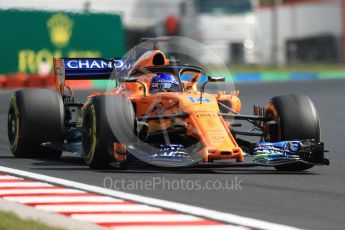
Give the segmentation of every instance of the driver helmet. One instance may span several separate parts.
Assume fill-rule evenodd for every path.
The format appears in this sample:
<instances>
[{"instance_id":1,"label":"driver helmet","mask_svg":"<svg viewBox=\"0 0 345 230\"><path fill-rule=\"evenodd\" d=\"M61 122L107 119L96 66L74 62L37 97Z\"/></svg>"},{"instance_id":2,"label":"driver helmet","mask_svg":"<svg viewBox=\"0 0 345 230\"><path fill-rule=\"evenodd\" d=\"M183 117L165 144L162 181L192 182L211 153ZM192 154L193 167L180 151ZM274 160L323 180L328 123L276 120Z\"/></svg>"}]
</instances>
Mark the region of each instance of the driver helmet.
<instances>
[{"instance_id":1,"label":"driver helmet","mask_svg":"<svg viewBox=\"0 0 345 230\"><path fill-rule=\"evenodd\" d=\"M173 75L165 73L158 73L152 77L150 87L150 93L167 92L177 92L180 90L180 86L178 81L177 80Z\"/></svg>"}]
</instances>

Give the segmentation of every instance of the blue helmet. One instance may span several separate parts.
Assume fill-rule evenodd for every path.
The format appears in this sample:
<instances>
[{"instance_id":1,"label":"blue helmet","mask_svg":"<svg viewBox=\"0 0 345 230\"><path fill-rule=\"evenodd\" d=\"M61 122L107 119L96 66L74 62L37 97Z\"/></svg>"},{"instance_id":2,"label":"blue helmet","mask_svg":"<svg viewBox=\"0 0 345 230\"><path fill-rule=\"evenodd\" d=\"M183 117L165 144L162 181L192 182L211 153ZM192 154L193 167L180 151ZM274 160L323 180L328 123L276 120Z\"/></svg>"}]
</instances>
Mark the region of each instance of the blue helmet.
<instances>
[{"instance_id":1,"label":"blue helmet","mask_svg":"<svg viewBox=\"0 0 345 230\"><path fill-rule=\"evenodd\" d=\"M178 81L173 75L165 73L157 73L151 80L150 89L150 93L167 92L176 92L180 91L180 85Z\"/></svg>"}]
</instances>

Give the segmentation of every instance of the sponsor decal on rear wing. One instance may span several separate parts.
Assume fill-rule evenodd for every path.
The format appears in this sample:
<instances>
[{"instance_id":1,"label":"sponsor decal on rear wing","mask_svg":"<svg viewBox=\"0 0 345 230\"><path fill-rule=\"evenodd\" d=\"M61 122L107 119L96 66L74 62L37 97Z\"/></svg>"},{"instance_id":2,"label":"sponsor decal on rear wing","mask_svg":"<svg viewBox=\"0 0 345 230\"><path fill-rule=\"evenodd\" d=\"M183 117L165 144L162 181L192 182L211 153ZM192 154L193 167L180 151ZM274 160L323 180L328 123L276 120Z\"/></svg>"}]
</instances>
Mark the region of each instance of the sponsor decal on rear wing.
<instances>
[{"instance_id":1,"label":"sponsor decal on rear wing","mask_svg":"<svg viewBox=\"0 0 345 230\"><path fill-rule=\"evenodd\" d=\"M58 79L60 83L64 83L64 80L91 80L110 79L112 73L114 69L120 72L125 71L129 71L132 65L130 63L126 63L123 59L110 59L110 60L99 58L58 58L54 60L54 76Z\"/></svg>"}]
</instances>

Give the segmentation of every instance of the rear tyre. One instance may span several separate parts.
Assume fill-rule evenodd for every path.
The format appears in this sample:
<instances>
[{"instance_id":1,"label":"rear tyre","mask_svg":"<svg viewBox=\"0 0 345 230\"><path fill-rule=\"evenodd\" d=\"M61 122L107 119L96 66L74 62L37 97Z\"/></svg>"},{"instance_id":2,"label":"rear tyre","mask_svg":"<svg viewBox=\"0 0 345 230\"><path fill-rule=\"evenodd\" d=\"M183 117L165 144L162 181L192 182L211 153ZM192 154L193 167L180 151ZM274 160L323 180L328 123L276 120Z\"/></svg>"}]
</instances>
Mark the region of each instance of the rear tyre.
<instances>
[{"instance_id":1,"label":"rear tyre","mask_svg":"<svg viewBox=\"0 0 345 230\"><path fill-rule=\"evenodd\" d=\"M269 141L282 141L291 140L314 139L319 142L320 140L320 127L318 115L315 106L309 97L305 95L290 94L290 95L279 96L272 98L270 103L266 106L266 116L273 118L277 121L277 125L273 125L265 128L266 140ZM275 168L281 171L302 171L313 167L313 164L299 163L291 163L293 164L277 166Z\"/></svg>"},{"instance_id":2,"label":"rear tyre","mask_svg":"<svg viewBox=\"0 0 345 230\"><path fill-rule=\"evenodd\" d=\"M45 142L63 142L64 120L64 109L61 97L54 91L46 89L25 89L23 90L16 91L10 101L8 116L8 138L10 145L10 149L14 156L22 158L27 157L57 158L61 156L62 151L49 149L40 145Z\"/></svg>"},{"instance_id":3,"label":"rear tyre","mask_svg":"<svg viewBox=\"0 0 345 230\"><path fill-rule=\"evenodd\" d=\"M92 169L105 169L109 167L110 163L114 161L114 143L117 142L122 144L126 144L126 136L133 138L135 127L135 116L131 102L127 99L123 97L115 95L111 95L103 96L95 96L89 103L84 111L83 119L82 138L82 146L85 163Z\"/></svg>"}]
</instances>

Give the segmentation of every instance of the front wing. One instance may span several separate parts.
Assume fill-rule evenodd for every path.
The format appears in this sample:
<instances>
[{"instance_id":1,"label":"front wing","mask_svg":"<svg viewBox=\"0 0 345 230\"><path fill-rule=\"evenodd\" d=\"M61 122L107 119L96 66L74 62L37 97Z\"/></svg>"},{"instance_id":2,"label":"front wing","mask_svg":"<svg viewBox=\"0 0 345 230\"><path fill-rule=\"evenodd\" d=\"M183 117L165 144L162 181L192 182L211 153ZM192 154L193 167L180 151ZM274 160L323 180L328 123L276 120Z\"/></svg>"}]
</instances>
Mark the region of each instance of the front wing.
<instances>
[{"instance_id":1,"label":"front wing","mask_svg":"<svg viewBox=\"0 0 345 230\"><path fill-rule=\"evenodd\" d=\"M196 153L192 154L181 146L176 144L155 146L151 148L146 146L145 148L141 145L134 144L127 147L127 153L138 160L150 165L162 167L185 167L208 168L248 167L262 166L271 167L282 165L286 165L300 162L312 165L329 165L329 160L324 157L325 152L323 143L312 140L296 140L292 141L270 142L261 142L257 143L250 154L252 155L253 161L235 162L225 160L221 160L213 162L203 162L200 156ZM82 154L80 142L75 142L71 143L44 143L43 145L50 148L71 152L78 154Z\"/></svg>"}]
</instances>

